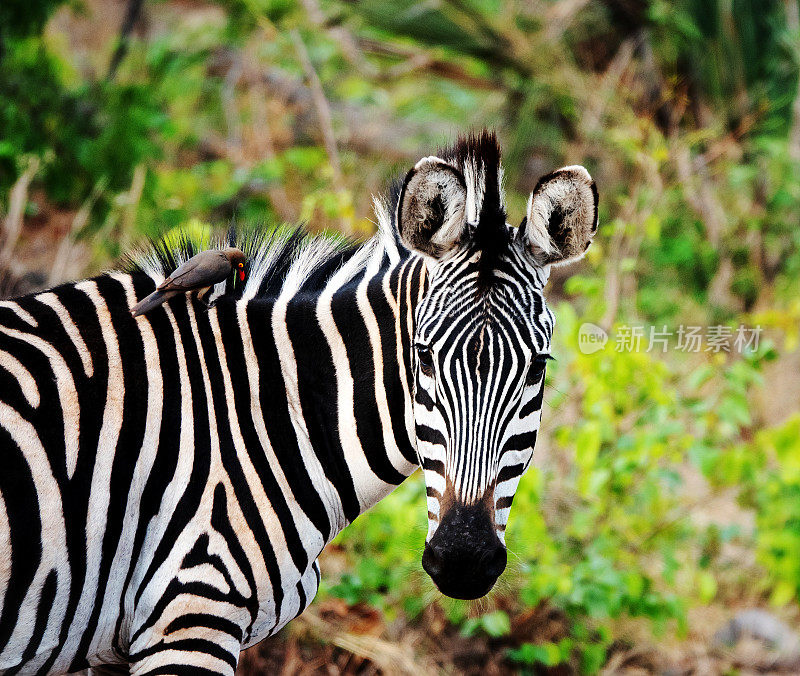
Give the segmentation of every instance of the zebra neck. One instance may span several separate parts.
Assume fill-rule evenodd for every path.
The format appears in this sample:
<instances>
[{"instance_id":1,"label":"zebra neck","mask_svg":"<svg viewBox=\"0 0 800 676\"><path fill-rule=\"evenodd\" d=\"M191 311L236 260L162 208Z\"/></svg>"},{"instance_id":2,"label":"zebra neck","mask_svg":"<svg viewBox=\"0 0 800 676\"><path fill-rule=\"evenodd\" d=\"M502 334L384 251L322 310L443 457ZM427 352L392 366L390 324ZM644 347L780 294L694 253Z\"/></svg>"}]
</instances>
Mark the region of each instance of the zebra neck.
<instances>
[{"instance_id":1,"label":"zebra neck","mask_svg":"<svg viewBox=\"0 0 800 676\"><path fill-rule=\"evenodd\" d=\"M392 260L379 248L356 270L341 269L318 294L281 294L272 310L271 325L292 423L311 484L308 489L317 491L326 503L331 523L328 541L341 529L389 493L418 467L413 431L411 357L414 310L425 285L424 263L417 257Z\"/></svg>"}]
</instances>

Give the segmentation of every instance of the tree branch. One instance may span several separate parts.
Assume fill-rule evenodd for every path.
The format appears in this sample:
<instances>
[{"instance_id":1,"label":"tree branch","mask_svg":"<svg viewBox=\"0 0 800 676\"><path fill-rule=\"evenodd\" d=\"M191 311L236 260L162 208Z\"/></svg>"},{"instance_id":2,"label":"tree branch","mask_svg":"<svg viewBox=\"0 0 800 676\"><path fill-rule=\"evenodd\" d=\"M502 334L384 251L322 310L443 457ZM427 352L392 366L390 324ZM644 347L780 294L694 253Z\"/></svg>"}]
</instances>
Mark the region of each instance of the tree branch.
<instances>
[{"instance_id":1,"label":"tree branch","mask_svg":"<svg viewBox=\"0 0 800 676\"><path fill-rule=\"evenodd\" d=\"M330 107L324 93L320 79L312 63L306 47L298 30L292 28L290 35L309 84L313 100L323 137L324 142L333 174L333 182L337 191L341 192L345 189L338 150L335 137ZM352 225L343 217L341 221L345 234L349 234Z\"/></svg>"},{"instance_id":2,"label":"tree branch","mask_svg":"<svg viewBox=\"0 0 800 676\"><path fill-rule=\"evenodd\" d=\"M125 17L121 26L118 44L115 50L110 63L107 78L109 81L114 79L118 68L128 51L130 35L139 19L141 14L142 5L144 0L129 0Z\"/></svg>"}]
</instances>

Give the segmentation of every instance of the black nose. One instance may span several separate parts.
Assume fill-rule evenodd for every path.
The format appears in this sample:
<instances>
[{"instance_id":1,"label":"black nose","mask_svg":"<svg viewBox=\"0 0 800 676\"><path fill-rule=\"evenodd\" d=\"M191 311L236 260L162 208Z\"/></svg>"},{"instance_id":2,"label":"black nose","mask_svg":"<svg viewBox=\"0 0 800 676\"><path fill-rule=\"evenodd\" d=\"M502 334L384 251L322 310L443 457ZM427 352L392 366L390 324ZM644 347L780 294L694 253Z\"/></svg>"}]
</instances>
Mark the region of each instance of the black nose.
<instances>
[{"instance_id":1,"label":"black nose","mask_svg":"<svg viewBox=\"0 0 800 676\"><path fill-rule=\"evenodd\" d=\"M483 505L460 506L455 504L445 515L430 541L426 544L422 559L422 566L443 594L454 598L473 599L481 597L489 591L505 568L507 560L506 549L497 537L487 510Z\"/></svg>"}]
</instances>

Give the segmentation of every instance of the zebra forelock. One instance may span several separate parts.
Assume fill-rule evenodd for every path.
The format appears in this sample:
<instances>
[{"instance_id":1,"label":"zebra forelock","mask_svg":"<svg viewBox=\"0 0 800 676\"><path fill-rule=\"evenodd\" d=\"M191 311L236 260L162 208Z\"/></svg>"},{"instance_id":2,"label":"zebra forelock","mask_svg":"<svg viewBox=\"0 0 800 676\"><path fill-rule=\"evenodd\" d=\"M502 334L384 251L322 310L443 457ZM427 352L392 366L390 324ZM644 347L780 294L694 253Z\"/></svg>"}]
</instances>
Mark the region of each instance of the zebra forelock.
<instances>
[{"instance_id":1,"label":"zebra forelock","mask_svg":"<svg viewBox=\"0 0 800 676\"><path fill-rule=\"evenodd\" d=\"M478 282L481 290L486 290L491 285L497 264L510 244L509 232L506 226L506 209L503 185L503 173L499 143L494 133L484 130L479 133L460 138L453 147L442 151L443 159L450 162L460 169L465 179L467 189L466 216L468 227L467 236L474 250L480 254Z\"/></svg>"},{"instance_id":2,"label":"zebra forelock","mask_svg":"<svg viewBox=\"0 0 800 676\"><path fill-rule=\"evenodd\" d=\"M440 156L458 168L464 176L467 188L467 203L466 214L468 222L477 224L484 220L483 226L494 230L492 223L488 219L498 214L505 214L505 197L502 183L503 175L499 143L494 132L484 130L479 133L460 137L453 146L440 151Z\"/></svg>"}]
</instances>

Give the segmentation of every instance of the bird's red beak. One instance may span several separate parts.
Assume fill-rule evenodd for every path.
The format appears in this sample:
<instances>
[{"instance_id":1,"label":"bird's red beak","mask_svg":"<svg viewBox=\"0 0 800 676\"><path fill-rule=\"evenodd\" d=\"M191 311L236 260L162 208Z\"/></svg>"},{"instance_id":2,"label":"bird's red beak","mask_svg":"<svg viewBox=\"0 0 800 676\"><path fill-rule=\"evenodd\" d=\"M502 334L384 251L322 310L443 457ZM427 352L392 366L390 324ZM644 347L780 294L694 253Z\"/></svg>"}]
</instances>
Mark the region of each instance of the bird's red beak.
<instances>
[{"instance_id":1,"label":"bird's red beak","mask_svg":"<svg viewBox=\"0 0 800 676\"><path fill-rule=\"evenodd\" d=\"M240 281L244 281L245 279L245 271L242 269L240 269L239 272L239 277Z\"/></svg>"}]
</instances>

